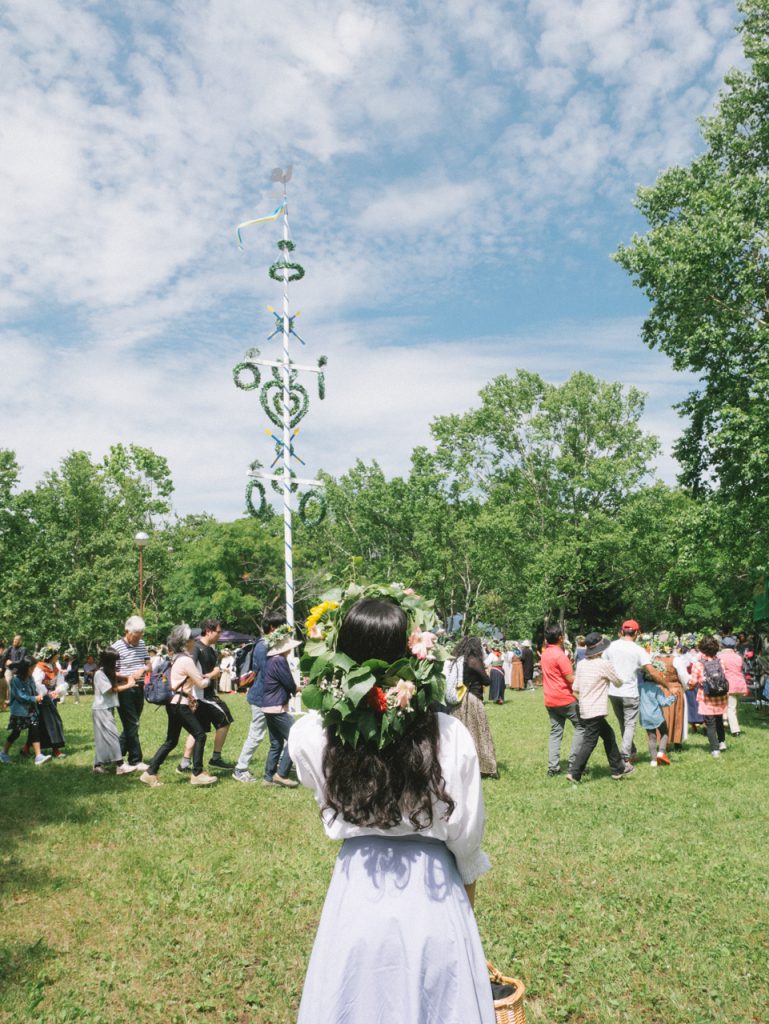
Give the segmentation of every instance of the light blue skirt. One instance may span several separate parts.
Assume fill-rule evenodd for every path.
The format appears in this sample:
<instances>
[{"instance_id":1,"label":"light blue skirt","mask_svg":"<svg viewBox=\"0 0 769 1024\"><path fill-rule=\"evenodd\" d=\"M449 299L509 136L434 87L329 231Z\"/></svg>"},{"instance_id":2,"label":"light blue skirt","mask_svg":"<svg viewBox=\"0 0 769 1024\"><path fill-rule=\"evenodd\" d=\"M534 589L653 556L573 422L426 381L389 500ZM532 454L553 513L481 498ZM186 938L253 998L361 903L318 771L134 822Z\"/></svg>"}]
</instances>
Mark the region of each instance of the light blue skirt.
<instances>
[{"instance_id":1,"label":"light blue skirt","mask_svg":"<svg viewBox=\"0 0 769 1024\"><path fill-rule=\"evenodd\" d=\"M495 1018L488 973L474 914L452 856L443 842L416 837L392 838L370 836L345 840L336 861L309 964L297 1024L494 1024Z\"/></svg>"}]
</instances>

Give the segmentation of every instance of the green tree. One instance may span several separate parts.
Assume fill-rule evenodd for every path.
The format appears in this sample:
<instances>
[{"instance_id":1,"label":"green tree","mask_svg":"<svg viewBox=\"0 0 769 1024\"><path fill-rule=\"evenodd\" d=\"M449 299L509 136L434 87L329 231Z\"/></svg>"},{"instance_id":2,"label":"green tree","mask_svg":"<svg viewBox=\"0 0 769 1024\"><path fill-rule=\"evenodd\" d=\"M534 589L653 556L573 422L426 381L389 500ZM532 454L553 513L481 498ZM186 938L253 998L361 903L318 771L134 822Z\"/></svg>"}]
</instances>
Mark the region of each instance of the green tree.
<instances>
[{"instance_id":1,"label":"green tree","mask_svg":"<svg viewBox=\"0 0 769 1024\"><path fill-rule=\"evenodd\" d=\"M542 617L564 621L586 615L589 600L604 605L616 603L619 594L610 554L618 541L616 518L628 496L643 485L659 443L639 428L645 400L639 390L597 380L587 373L577 372L561 386L550 385L535 373L519 370L515 377L499 376L480 392L481 406L463 415L440 417L431 427L437 443L436 458L445 471L447 493L455 500L481 500L479 566L486 562L481 575L488 581L486 606L491 591L499 625L521 632L521 626Z\"/></svg>"},{"instance_id":2,"label":"green tree","mask_svg":"<svg viewBox=\"0 0 769 1024\"><path fill-rule=\"evenodd\" d=\"M679 407L688 422L674 450L682 468L681 483L699 493L712 492L728 509L728 518L757 555L766 549L769 506L769 141L769 1L741 0L738 6L743 15L741 33L749 70L729 72L715 114L701 123L707 150L687 167L674 167L663 173L652 187L639 189L636 204L650 226L648 232L619 249L615 257L652 302L652 308L643 328L644 342L669 354L676 369L696 372L702 384Z\"/></svg>"}]
</instances>

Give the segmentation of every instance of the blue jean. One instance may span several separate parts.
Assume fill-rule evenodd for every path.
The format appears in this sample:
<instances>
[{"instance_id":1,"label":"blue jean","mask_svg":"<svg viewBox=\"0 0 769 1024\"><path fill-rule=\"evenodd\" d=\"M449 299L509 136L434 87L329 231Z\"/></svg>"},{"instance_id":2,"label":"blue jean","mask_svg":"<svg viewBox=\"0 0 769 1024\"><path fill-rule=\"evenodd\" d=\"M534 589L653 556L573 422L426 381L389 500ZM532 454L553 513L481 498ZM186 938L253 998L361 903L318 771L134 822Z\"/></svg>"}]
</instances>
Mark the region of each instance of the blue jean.
<instances>
[{"instance_id":1,"label":"blue jean","mask_svg":"<svg viewBox=\"0 0 769 1024\"><path fill-rule=\"evenodd\" d=\"M568 705L546 708L550 720L551 726L549 741L549 770L553 772L560 772L560 751L566 720L571 721L574 729L567 770L571 771L578 751L581 744L583 730L578 711L578 704L576 701Z\"/></svg>"},{"instance_id":2,"label":"blue jean","mask_svg":"<svg viewBox=\"0 0 769 1024\"><path fill-rule=\"evenodd\" d=\"M276 773L285 779L292 767L287 740L292 725L294 721L293 716L286 712L276 714L270 713L264 715L270 738L270 747L265 766L264 779L269 782Z\"/></svg>"}]
</instances>

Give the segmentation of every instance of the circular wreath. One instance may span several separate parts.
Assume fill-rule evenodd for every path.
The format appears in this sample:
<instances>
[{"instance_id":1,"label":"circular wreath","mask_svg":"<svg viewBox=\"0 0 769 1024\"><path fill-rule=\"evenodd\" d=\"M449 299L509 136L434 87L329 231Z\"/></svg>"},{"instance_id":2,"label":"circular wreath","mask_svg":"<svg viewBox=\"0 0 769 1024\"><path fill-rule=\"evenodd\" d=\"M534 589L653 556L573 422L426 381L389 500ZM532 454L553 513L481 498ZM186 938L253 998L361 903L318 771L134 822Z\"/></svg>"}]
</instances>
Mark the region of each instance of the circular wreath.
<instances>
[{"instance_id":1,"label":"circular wreath","mask_svg":"<svg viewBox=\"0 0 769 1024\"><path fill-rule=\"evenodd\" d=\"M321 603L312 608L305 625L308 637L300 665L302 673L310 678L302 693L302 699L306 707L319 711L324 725L332 730L344 744L354 748L363 743L371 743L380 749L394 742L407 733L411 725L435 702L443 703L445 692L443 664L448 654L438 642L435 630L438 624L432 603L401 584L363 586L352 583L345 591L338 590L325 594ZM408 621L408 655L391 664L373 658L359 664L337 649L339 629L350 608L362 598L375 598L392 601L404 610Z\"/></svg>"},{"instance_id":2,"label":"circular wreath","mask_svg":"<svg viewBox=\"0 0 769 1024\"><path fill-rule=\"evenodd\" d=\"M235 385L242 390L248 391L257 389L261 382L261 373L258 367L252 362L240 362L233 369L233 377ZM252 380L243 380L241 375L246 372L252 374Z\"/></svg>"},{"instance_id":3,"label":"circular wreath","mask_svg":"<svg viewBox=\"0 0 769 1024\"><path fill-rule=\"evenodd\" d=\"M298 509L300 517L305 526L312 528L320 525L325 518L327 510L325 498L322 494L314 491L307 491L302 496L299 502Z\"/></svg>"},{"instance_id":4,"label":"circular wreath","mask_svg":"<svg viewBox=\"0 0 769 1024\"><path fill-rule=\"evenodd\" d=\"M246 506L248 513L255 518L264 518L267 513L268 506L266 498L265 488L261 482L257 480L250 480L247 485L245 494ZM260 495L260 503L258 507L255 506L253 500L253 493L255 489Z\"/></svg>"},{"instance_id":5,"label":"circular wreath","mask_svg":"<svg viewBox=\"0 0 769 1024\"><path fill-rule=\"evenodd\" d=\"M281 282L284 281L283 271L290 271L287 278L289 282L297 281L303 278L305 273L304 269L300 264L282 259L272 264L269 268L269 275L273 280Z\"/></svg>"}]
</instances>

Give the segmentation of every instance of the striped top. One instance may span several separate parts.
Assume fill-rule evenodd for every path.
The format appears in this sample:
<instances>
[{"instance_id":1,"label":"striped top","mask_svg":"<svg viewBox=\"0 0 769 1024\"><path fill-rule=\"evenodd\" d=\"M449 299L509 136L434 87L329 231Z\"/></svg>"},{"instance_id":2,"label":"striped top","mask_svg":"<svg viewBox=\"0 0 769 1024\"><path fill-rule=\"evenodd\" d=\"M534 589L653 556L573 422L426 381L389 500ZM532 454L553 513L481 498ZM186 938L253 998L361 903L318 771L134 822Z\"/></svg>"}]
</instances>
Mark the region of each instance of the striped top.
<instances>
[{"instance_id":1,"label":"striped top","mask_svg":"<svg viewBox=\"0 0 769 1024\"><path fill-rule=\"evenodd\" d=\"M117 675L126 677L144 669L145 661L148 656L145 642L142 638L133 646L127 643L123 637L112 644L112 648L118 655Z\"/></svg>"}]
</instances>

